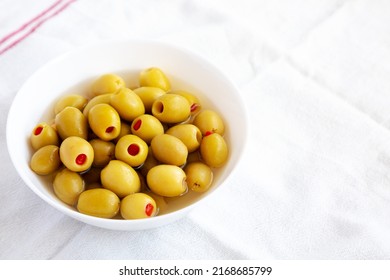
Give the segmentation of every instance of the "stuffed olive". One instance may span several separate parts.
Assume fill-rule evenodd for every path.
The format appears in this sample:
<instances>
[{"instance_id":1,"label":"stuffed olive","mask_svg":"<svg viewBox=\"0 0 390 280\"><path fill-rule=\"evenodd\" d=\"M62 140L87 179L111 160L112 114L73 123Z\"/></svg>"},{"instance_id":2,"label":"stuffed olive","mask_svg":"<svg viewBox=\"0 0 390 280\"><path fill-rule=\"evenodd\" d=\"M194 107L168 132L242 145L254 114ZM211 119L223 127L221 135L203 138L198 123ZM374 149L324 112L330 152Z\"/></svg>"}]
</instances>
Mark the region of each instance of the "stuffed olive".
<instances>
[{"instance_id":1,"label":"stuffed olive","mask_svg":"<svg viewBox=\"0 0 390 280\"><path fill-rule=\"evenodd\" d=\"M198 98L194 95L188 92L181 90L175 90L168 93L173 94L175 94L180 95L186 98L190 105L190 109L191 115L195 115L200 111L202 107Z\"/></svg>"},{"instance_id":2,"label":"stuffed olive","mask_svg":"<svg viewBox=\"0 0 390 280\"><path fill-rule=\"evenodd\" d=\"M63 164L70 170L76 172L84 172L90 168L94 160L94 152L93 148L89 142L84 139L76 136L72 136L65 139L61 144L59 154L60 152L60 158Z\"/></svg>"},{"instance_id":3,"label":"stuffed olive","mask_svg":"<svg viewBox=\"0 0 390 280\"><path fill-rule=\"evenodd\" d=\"M142 165L145 161L147 157L148 153L148 146L145 141L143 141L139 136L129 134L124 136L120 138L115 147L115 155L116 159L121 160L126 163L133 167L137 167Z\"/></svg>"},{"instance_id":4,"label":"stuffed olive","mask_svg":"<svg viewBox=\"0 0 390 280\"><path fill-rule=\"evenodd\" d=\"M157 215L158 211L156 203L152 197L144 193L135 193L127 196L123 198L121 202L120 209L121 216L125 219L140 219L153 217Z\"/></svg>"},{"instance_id":5,"label":"stuffed olive","mask_svg":"<svg viewBox=\"0 0 390 280\"><path fill-rule=\"evenodd\" d=\"M187 99L182 96L175 94L166 94L161 96L153 103L152 108L152 114L158 119L162 122L174 124L172 123L178 123L186 121L190 116L191 111L190 104Z\"/></svg>"},{"instance_id":6,"label":"stuffed olive","mask_svg":"<svg viewBox=\"0 0 390 280\"><path fill-rule=\"evenodd\" d=\"M159 135L164 134L164 128L160 121L155 117L151 115L147 114L143 114L135 119L132 123L131 128L131 133L138 136L142 139L147 143L150 144L151 140L156 136Z\"/></svg>"},{"instance_id":7,"label":"stuffed olive","mask_svg":"<svg viewBox=\"0 0 390 280\"><path fill-rule=\"evenodd\" d=\"M90 127L95 134L101 139L105 141L109 141L115 139L119 135L121 127L121 122L120 117L116 110L111 106L107 104L98 104L91 108L88 115L88 119Z\"/></svg>"},{"instance_id":8,"label":"stuffed olive","mask_svg":"<svg viewBox=\"0 0 390 280\"><path fill-rule=\"evenodd\" d=\"M56 130L51 126L44 122L42 122L35 126L31 133L30 140L32 146L34 150L37 150L42 147L49 145L54 145L58 146L59 144L59 139Z\"/></svg>"}]
</instances>

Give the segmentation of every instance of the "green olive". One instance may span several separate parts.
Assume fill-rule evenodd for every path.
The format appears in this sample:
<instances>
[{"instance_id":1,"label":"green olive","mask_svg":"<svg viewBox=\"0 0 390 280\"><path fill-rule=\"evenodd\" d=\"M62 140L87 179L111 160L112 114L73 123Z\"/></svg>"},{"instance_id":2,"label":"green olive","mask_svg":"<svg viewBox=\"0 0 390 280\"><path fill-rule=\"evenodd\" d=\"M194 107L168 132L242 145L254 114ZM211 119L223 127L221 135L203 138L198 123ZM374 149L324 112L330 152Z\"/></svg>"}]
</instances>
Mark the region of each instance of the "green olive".
<instances>
[{"instance_id":1,"label":"green olive","mask_svg":"<svg viewBox=\"0 0 390 280\"><path fill-rule=\"evenodd\" d=\"M182 96L186 98L190 105L190 107L191 115L195 115L200 111L202 107L198 98L194 95L186 91L180 90L174 90L167 93L173 94L177 94Z\"/></svg>"},{"instance_id":2,"label":"green olive","mask_svg":"<svg viewBox=\"0 0 390 280\"><path fill-rule=\"evenodd\" d=\"M100 140L102 139L94 139L90 141L89 142L93 148L94 152L94 160L92 165L95 167L100 167L104 166L108 164L110 160L114 159L115 151L115 144L111 142Z\"/></svg>"},{"instance_id":3,"label":"green olive","mask_svg":"<svg viewBox=\"0 0 390 280\"><path fill-rule=\"evenodd\" d=\"M145 114L136 118L132 123L131 128L131 132L135 135L139 136L142 139L147 143L150 144L151 140L156 136L162 134L164 134L164 128L160 121L155 117L151 115L147 114Z\"/></svg>"},{"instance_id":4,"label":"green olive","mask_svg":"<svg viewBox=\"0 0 390 280\"><path fill-rule=\"evenodd\" d=\"M166 133L167 134L174 136L181 140L186 146L188 150L189 153L196 151L199 147L202 139L202 135L200 131L195 125L191 124L180 124L172 127L167 130Z\"/></svg>"},{"instance_id":5,"label":"green olive","mask_svg":"<svg viewBox=\"0 0 390 280\"><path fill-rule=\"evenodd\" d=\"M121 126L121 122L120 117L116 110L111 106L107 104L98 104L90 109L88 116L88 120L90 127L95 134L101 139L105 141L109 141L115 139L119 135Z\"/></svg>"},{"instance_id":6,"label":"green olive","mask_svg":"<svg viewBox=\"0 0 390 280\"><path fill-rule=\"evenodd\" d=\"M208 190L211 185L213 178L213 173L210 167L207 165L201 162L194 162L187 164L183 171L186 173L186 180L188 187L192 190L196 192L204 192Z\"/></svg>"},{"instance_id":7,"label":"green olive","mask_svg":"<svg viewBox=\"0 0 390 280\"><path fill-rule=\"evenodd\" d=\"M145 113L145 108L143 103L141 99L138 95L128 88L122 88L112 95L111 100L111 104L116 110L122 119L131 122L137 117Z\"/></svg>"},{"instance_id":8,"label":"green olive","mask_svg":"<svg viewBox=\"0 0 390 280\"><path fill-rule=\"evenodd\" d=\"M91 108L98 104L109 104L110 106L111 98L112 94L102 94L104 95L99 95L97 96L92 98L83 109L83 113L86 118L88 118L89 112Z\"/></svg>"},{"instance_id":9,"label":"green olive","mask_svg":"<svg viewBox=\"0 0 390 280\"><path fill-rule=\"evenodd\" d=\"M147 174L151 168L159 164L158 160L153 156L153 153L151 147L149 146L147 158L146 159L140 170L141 174L145 177L147 176Z\"/></svg>"},{"instance_id":10,"label":"green olive","mask_svg":"<svg viewBox=\"0 0 390 280\"><path fill-rule=\"evenodd\" d=\"M130 194L135 193L140 191L140 180L138 175L134 169L129 165L119 160L111 160L107 166L102 170L101 175L101 180L103 187L112 191L116 194L121 198L122 198Z\"/></svg>"},{"instance_id":11,"label":"green olive","mask_svg":"<svg viewBox=\"0 0 390 280\"><path fill-rule=\"evenodd\" d=\"M166 164L170 164L174 165L181 166L185 164L188 153L187 148L183 142L176 137L168 134L156 135L151 142L151 146L154 157L161 162Z\"/></svg>"},{"instance_id":12,"label":"green olive","mask_svg":"<svg viewBox=\"0 0 390 280\"><path fill-rule=\"evenodd\" d=\"M210 110L205 110L196 115L193 121L193 124L197 126L200 130L202 133L202 135L206 135L206 133L217 133L221 135L223 135L225 130L224 122L223 121L219 114L214 111Z\"/></svg>"},{"instance_id":13,"label":"green olive","mask_svg":"<svg viewBox=\"0 0 390 280\"><path fill-rule=\"evenodd\" d=\"M140 86L145 87L155 87L160 88L166 92L167 91L171 89L170 83L168 79L162 70L156 67L152 67L141 71L139 79L140 81Z\"/></svg>"},{"instance_id":14,"label":"green olive","mask_svg":"<svg viewBox=\"0 0 390 280\"><path fill-rule=\"evenodd\" d=\"M56 103L54 109L54 113L57 114L67 107L74 107L82 111L88 102L87 98L81 95L75 94L71 94L61 97Z\"/></svg>"},{"instance_id":15,"label":"green olive","mask_svg":"<svg viewBox=\"0 0 390 280\"><path fill-rule=\"evenodd\" d=\"M77 201L79 196L84 190L85 184L82 178L79 174L68 169L64 167L64 169L57 173L54 179L53 184L54 191L58 198L65 203L71 205L75 205Z\"/></svg>"},{"instance_id":16,"label":"green olive","mask_svg":"<svg viewBox=\"0 0 390 280\"><path fill-rule=\"evenodd\" d=\"M91 88L91 92L92 96L93 96L110 93L114 93L115 92L121 88L125 87L125 83L123 79L119 76L115 74L104 74L96 79L92 84Z\"/></svg>"},{"instance_id":17,"label":"green olive","mask_svg":"<svg viewBox=\"0 0 390 280\"><path fill-rule=\"evenodd\" d=\"M65 107L61 112L56 115L55 119L55 123L58 133L62 139L72 136L77 136L82 138L87 139L88 135L88 125L87 120L83 114L80 110L74 107Z\"/></svg>"},{"instance_id":18,"label":"green olive","mask_svg":"<svg viewBox=\"0 0 390 280\"><path fill-rule=\"evenodd\" d=\"M140 87L133 90L141 99L145 107L145 112L150 113L151 113L152 106L154 101L161 96L165 94L165 91L160 88L154 87Z\"/></svg>"},{"instance_id":19,"label":"green olive","mask_svg":"<svg viewBox=\"0 0 390 280\"><path fill-rule=\"evenodd\" d=\"M126 163L133 167L137 167L143 164L147 158L148 152L148 146L145 141L144 141L139 137L135 135L130 134L124 136L120 138L115 147L115 155L116 159L121 160Z\"/></svg>"},{"instance_id":20,"label":"green olive","mask_svg":"<svg viewBox=\"0 0 390 280\"><path fill-rule=\"evenodd\" d=\"M30 166L33 171L39 175L47 175L52 173L58 169L61 164L59 153L59 149L58 146L52 145L49 145L42 147L35 152L32 157L30 162Z\"/></svg>"},{"instance_id":21,"label":"green olive","mask_svg":"<svg viewBox=\"0 0 390 280\"><path fill-rule=\"evenodd\" d=\"M121 216L125 219L140 219L153 217L157 215L158 209L156 203L152 197L144 193L135 193L126 196L122 199L120 209Z\"/></svg>"},{"instance_id":22,"label":"green olive","mask_svg":"<svg viewBox=\"0 0 390 280\"><path fill-rule=\"evenodd\" d=\"M182 96L175 94L166 94L161 96L153 103L152 108L152 114L162 122L171 123L179 123L187 120L190 116L191 111L190 104L187 99Z\"/></svg>"},{"instance_id":23,"label":"green olive","mask_svg":"<svg viewBox=\"0 0 390 280\"><path fill-rule=\"evenodd\" d=\"M93 189L87 190L81 193L78 199L77 208L79 212L85 214L102 218L111 218L115 216L119 212L120 206L120 200L117 195L113 192L109 190L102 188L95 188Z\"/></svg>"},{"instance_id":24,"label":"green olive","mask_svg":"<svg viewBox=\"0 0 390 280\"><path fill-rule=\"evenodd\" d=\"M203 137L200 147L201 156L205 163L211 167L216 167L214 168L220 167L227 161L228 155L228 148L226 143L223 137L217 133L213 133Z\"/></svg>"},{"instance_id":25,"label":"green olive","mask_svg":"<svg viewBox=\"0 0 390 280\"><path fill-rule=\"evenodd\" d=\"M54 145L58 146L59 144L59 139L56 130L51 126L44 122L42 122L35 126L31 133L30 140L32 146L34 150L37 150L42 147L49 145Z\"/></svg>"},{"instance_id":26,"label":"green olive","mask_svg":"<svg viewBox=\"0 0 390 280\"><path fill-rule=\"evenodd\" d=\"M184 171L178 166L172 165L161 164L154 167L150 169L147 175L147 183L150 189L155 193L162 196L167 197L173 197L182 195L187 192L186 175Z\"/></svg>"},{"instance_id":27,"label":"green olive","mask_svg":"<svg viewBox=\"0 0 390 280\"><path fill-rule=\"evenodd\" d=\"M76 172L84 172L90 168L94 160L94 152L93 148L89 142L82 138L76 136L72 136L65 139L61 144L59 154L60 152L60 158L63 164L70 170Z\"/></svg>"}]
</instances>

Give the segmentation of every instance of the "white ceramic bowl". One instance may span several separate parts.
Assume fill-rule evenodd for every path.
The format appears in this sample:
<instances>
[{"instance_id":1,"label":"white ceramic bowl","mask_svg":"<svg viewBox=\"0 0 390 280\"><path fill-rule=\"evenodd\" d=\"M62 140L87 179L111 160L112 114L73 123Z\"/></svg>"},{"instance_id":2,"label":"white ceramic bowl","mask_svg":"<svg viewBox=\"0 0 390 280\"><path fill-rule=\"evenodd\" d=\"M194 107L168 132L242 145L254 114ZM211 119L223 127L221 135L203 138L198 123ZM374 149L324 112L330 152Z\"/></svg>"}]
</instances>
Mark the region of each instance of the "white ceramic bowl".
<instances>
[{"instance_id":1,"label":"white ceramic bowl","mask_svg":"<svg viewBox=\"0 0 390 280\"><path fill-rule=\"evenodd\" d=\"M221 71L198 55L182 48L164 43L151 41L122 41L120 42L106 42L84 47L65 54L50 62L41 68L27 80L15 97L10 109L7 122L7 145L13 164L23 180L33 191L45 201L63 213L85 223L104 228L119 230L142 230L157 227L174 221L184 216L191 209L201 201L209 197L222 187L234 187L229 185L228 178L239 163L247 142L248 128L248 119L242 97L237 89ZM130 88L138 85L137 77L140 71L151 66L159 67L166 73L174 88L192 91L200 98L203 108L214 109L222 115L226 125L225 138L229 146L229 155L228 162L215 173L213 184L209 191L199 196L185 198L185 203L170 206L173 210L169 213L148 219L133 220L103 219L82 214L73 208L63 203L54 195L50 179L37 175L30 170L29 163L32 153L29 141L29 136L34 126L41 121L48 121L54 117L53 107L57 99L61 96L68 93L81 93L100 75L106 73L115 73L123 77Z\"/></svg>"}]
</instances>

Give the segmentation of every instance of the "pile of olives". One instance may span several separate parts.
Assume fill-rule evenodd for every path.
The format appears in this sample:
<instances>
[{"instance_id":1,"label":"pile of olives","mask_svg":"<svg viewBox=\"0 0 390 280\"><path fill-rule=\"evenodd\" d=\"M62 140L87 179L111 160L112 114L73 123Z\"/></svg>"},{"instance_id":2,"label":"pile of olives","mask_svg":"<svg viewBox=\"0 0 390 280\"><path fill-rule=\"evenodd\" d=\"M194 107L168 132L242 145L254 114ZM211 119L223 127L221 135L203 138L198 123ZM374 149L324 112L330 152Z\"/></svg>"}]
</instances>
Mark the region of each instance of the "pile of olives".
<instances>
[{"instance_id":1,"label":"pile of olives","mask_svg":"<svg viewBox=\"0 0 390 280\"><path fill-rule=\"evenodd\" d=\"M34 152L31 158L30 167L37 175L52 176L54 193L63 202L76 208L81 213L103 218L141 219L155 216L167 206L166 198L180 197L189 192L204 192L209 189L213 180L213 170L224 165L228 157L228 148L223 136L225 129L224 123L220 115L212 110L203 109L199 100L194 94L181 90L173 90L169 80L163 71L155 66L139 72L139 87L131 89L127 87L122 77L115 74L105 74L97 78L90 87L90 92L85 94L69 94L61 97L54 106L55 121L38 123L32 130L30 140Z\"/></svg>"}]
</instances>

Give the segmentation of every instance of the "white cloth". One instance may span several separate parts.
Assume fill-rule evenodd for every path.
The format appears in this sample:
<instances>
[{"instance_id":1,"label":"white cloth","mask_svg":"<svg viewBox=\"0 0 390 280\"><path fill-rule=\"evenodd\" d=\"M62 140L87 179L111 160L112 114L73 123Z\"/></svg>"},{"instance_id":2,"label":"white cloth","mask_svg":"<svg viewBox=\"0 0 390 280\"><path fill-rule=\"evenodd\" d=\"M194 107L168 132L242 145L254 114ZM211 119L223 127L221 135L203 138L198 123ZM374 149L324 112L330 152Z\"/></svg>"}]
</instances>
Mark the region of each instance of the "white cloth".
<instances>
[{"instance_id":1,"label":"white cloth","mask_svg":"<svg viewBox=\"0 0 390 280\"><path fill-rule=\"evenodd\" d=\"M178 0L166 1L109 1L77 0L61 12L49 19L23 40L0 56L0 206L0 259L388 259L390 255L390 50L390 2L384 0L278 1L269 0L213 1ZM172 224L152 230L137 232L110 231L87 225L65 216L39 198L22 182L10 161L6 147L5 132L7 114L14 96L25 80L42 65L62 53L84 44L103 39L149 38L173 42L198 51L222 69L238 85L247 104L251 122L249 146L241 164L226 188L191 212L188 216ZM0 39L15 30L55 2L51 0L28 1L1 0L0 5ZM28 118L28 112L20 112L22 117Z\"/></svg>"}]
</instances>

